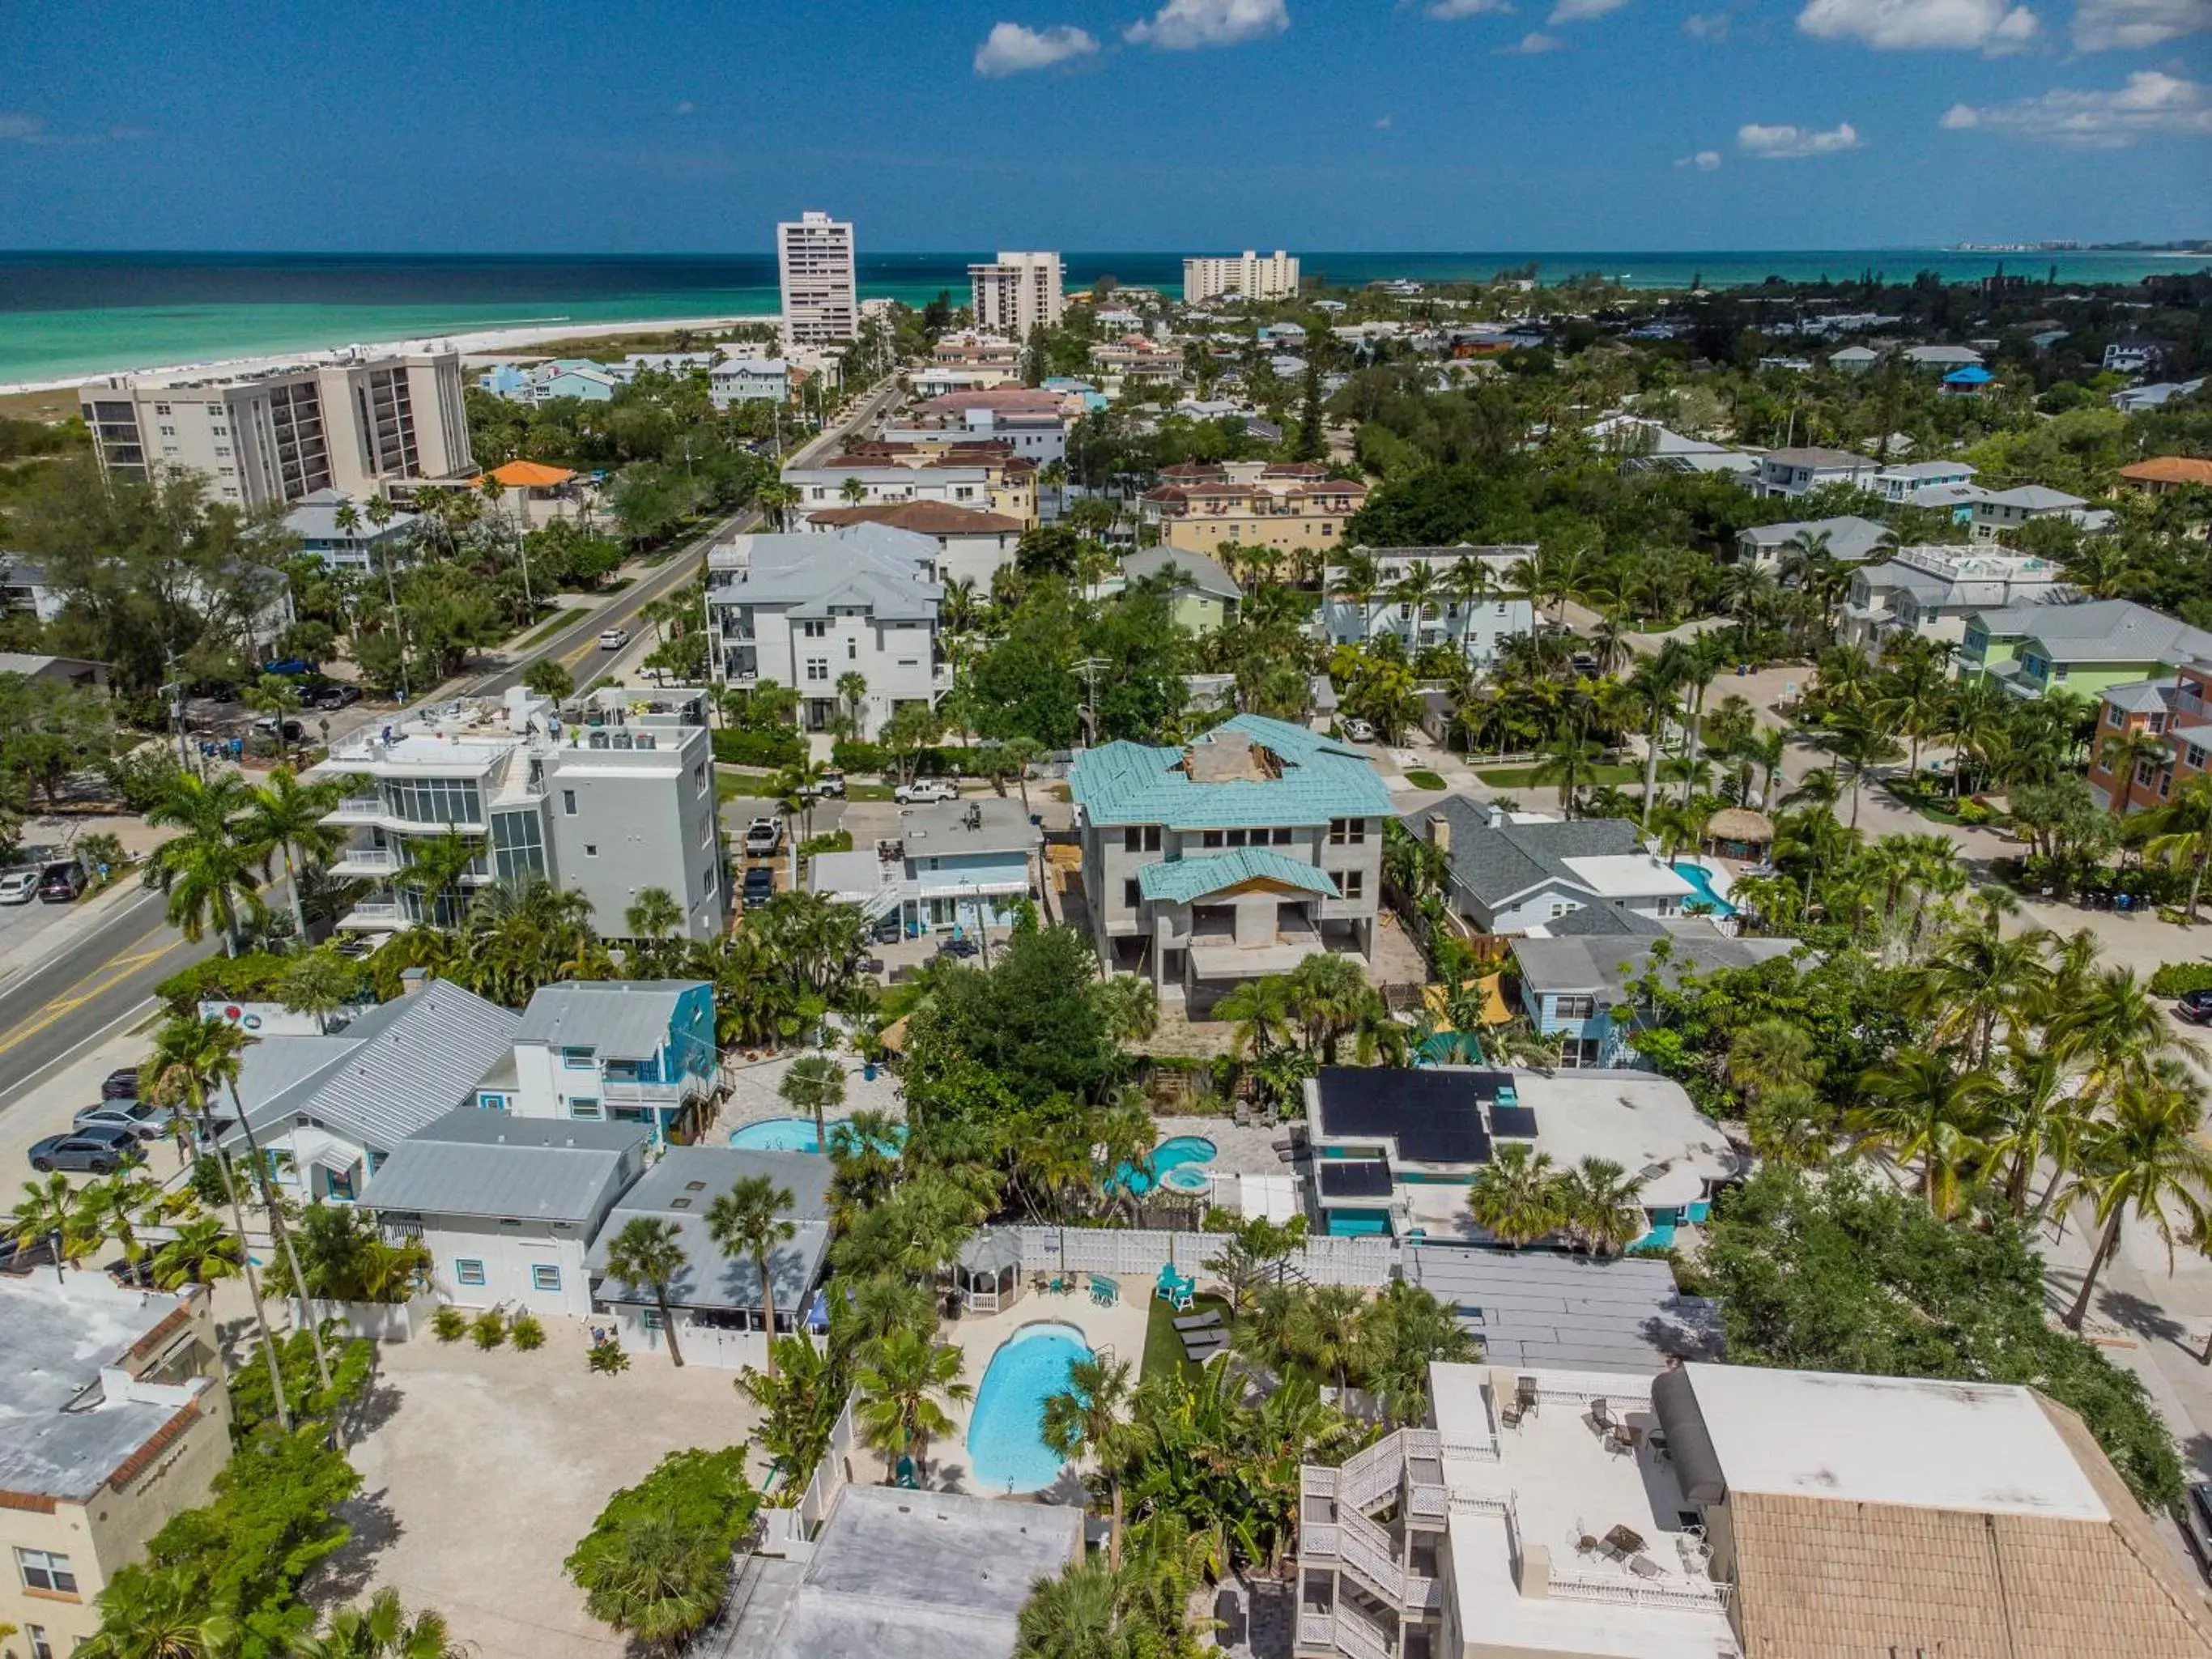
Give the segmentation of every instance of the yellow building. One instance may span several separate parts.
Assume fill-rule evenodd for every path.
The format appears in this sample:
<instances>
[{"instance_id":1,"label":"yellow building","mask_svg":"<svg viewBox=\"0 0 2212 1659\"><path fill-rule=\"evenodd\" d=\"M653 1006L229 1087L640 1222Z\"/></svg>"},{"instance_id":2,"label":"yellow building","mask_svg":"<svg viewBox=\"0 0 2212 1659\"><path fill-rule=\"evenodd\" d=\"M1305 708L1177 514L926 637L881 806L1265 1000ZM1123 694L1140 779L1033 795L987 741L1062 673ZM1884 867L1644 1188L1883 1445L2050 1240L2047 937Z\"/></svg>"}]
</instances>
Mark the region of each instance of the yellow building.
<instances>
[{"instance_id":1,"label":"yellow building","mask_svg":"<svg viewBox=\"0 0 2212 1659\"><path fill-rule=\"evenodd\" d=\"M1301 549L1325 550L1343 540L1351 518L1364 504L1369 490L1363 483L1335 477L1321 463L1296 463L1260 467L1254 464L1227 463L1218 465L1190 465L1170 470L1177 474L1142 497L1143 517L1158 527L1161 543L1182 550L1211 554L1225 543L1288 553Z\"/></svg>"},{"instance_id":2,"label":"yellow building","mask_svg":"<svg viewBox=\"0 0 2212 1659\"><path fill-rule=\"evenodd\" d=\"M177 1294L121 1290L99 1272L40 1272L22 1279L0 1278L0 1626L17 1629L0 1647L16 1659L61 1659L99 1628L94 1599L119 1568L140 1558L149 1540L172 1516L207 1501L211 1480L231 1455L229 1401L204 1288Z\"/></svg>"}]
</instances>

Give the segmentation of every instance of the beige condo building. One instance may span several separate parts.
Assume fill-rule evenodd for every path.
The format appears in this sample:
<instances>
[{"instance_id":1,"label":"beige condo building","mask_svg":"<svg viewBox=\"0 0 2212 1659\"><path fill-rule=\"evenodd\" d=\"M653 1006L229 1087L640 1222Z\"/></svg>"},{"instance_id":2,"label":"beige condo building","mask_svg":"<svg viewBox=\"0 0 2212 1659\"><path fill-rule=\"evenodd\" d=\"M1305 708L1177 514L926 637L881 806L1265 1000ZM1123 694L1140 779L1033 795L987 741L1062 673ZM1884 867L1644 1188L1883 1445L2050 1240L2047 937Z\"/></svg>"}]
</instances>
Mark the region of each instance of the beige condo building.
<instances>
[{"instance_id":1,"label":"beige condo building","mask_svg":"<svg viewBox=\"0 0 2212 1659\"><path fill-rule=\"evenodd\" d=\"M834 345L854 340L859 336L860 310L857 295L854 228L850 222L834 221L824 212L808 210L796 222L779 222L777 234L783 337L789 343L802 346Z\"/></svg>"},{"instance_id":2,"label":"beige condo building","mask_svg":"<svg viewBox=\"0 0 2212 1659\"><path fill-rule=\"evenodd\" d=\"M1009 336L1016 341L1025 341L1037 326L1057 326L1064 316L1064 264L1058 252L1001 252L992 263L970 264L971 301L977 327L988 332Z\"/></svg>"},{"instance_id":3,"label":"beige condo building","mask_svg":"<svg viewBox=\"0 0 2212 1659\"><path fill-rule=\"evenodd\" d=\"M1299 290L1299 260L1279 249L1267 256L1248 250L1237 256L1187 258L1183 262L1183 302L1194 306L1230 295L1256 301L1294 297Z\"/></svg>"}]
</instances>

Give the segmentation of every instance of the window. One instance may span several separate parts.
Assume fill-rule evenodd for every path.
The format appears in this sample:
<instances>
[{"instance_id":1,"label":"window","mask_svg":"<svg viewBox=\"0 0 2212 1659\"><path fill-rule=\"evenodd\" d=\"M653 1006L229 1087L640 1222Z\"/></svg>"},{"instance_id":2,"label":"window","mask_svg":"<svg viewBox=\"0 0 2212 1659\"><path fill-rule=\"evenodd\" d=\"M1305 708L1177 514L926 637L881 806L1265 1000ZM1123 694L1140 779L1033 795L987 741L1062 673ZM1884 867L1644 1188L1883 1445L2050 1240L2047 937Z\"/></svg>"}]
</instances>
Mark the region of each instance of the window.
<instances>
[{"instance_id":1,"label":"window","mask_svg":"<svg viewBox=\"0 0 2212 1659\"><path fill-rule=\"evenodd\" d=\"M562 1274L558 1266L548 1264L533 1264L532 1267L532 1281L533 1291L556 1292L562 1289Z\"/></svg>"},{"instance_id":2,"label":"window","mask_svg":"<svg viewBox=\"0 0 2212 1659\"><path fill-rule=\"evenodd\" d=\"M1124 884L1123 903L1132 908L1139 907L1142 902L1140 884L1136 879L1127 879Z\"/></svg>"},{"instance_id":3,"label":"window","mask_svg":"<svg viewBox=\"0 0 2212 1659\"><path fill-rule=\"evenodd\" d=\"M483 1286L487 1283L485 1266L483 1259L457 1258L454 1263L456 1283L463 1286Z\"/></svg>"},{"instance_id":4,"label":"window","mask_svg":"<svg viewBox=\"0 0 2212 1659\"><path fill-rule=\"evenodd\" d=\"M40 1550L18 1548L15 1553L21 1579L26 1589L62 1595L76 1595L78 1587L69 1556Z\"/></svg>"},{"instance_id":5,"label":"window","mask_svg":"<svg viewBox=\"0 0 2212 1659\"><path fill-rule=\"evenodd\" d=\"M2154 735L2163 735L2166 726L2166 716L2162 713L2154 713L2148 717L2148 729Z\"/></svg>"},{"instance_id":6,"label":"window","mask_svg":"<svg viewBox=\"0 0 2212 1659\"><path fill-rule=\"evenodd\" d=\"M595 1050L589 1046L580 1047L565 1047L562 1051L562 1060L563 1069L594 1070Z\"/></svg>"},{"instance_id":7,"label":"window","mask_svg":"<svg viewBox=\"0 0 2212 1659\"><path fill-rule=\"evenodd\" d=\"M2107 705L2105 710L2105 724L2116 728L2123 724L2124 715L2121 710L2116 706Z\"/></svg>"},{"instance_id":8,"label":"window","mask_svg":"<svg viewBox=\"0 0 2212 1659\"><path fill-rule=\"evenodd\" d=\"M1346 899L1357 900L1364 898L1364 872L1353 870L1338 872L1338 882L1343 896Z\"/></svg>"},{"instance_id":9,"label":"window","mask_svg":"<svg viewBox=\"0 0 2212 1659\"><path fill-rule=\"evenodd\" d=\"M827 619L809 619L802 622L802 636L810 639L820 639L827 636L830 624Z\"/></svg>"},{"instance_id":10,"label":"window","mask_svg":"<svg viewBox=\"0 0 2212 1659\"><path fill-rule=\"evenodd\" d=\"M2154 773L2154 764L2148 761L2139 761L2135 768L2134 781L2137 785L2146 785L2149 783Z\"/></svg>"},{"instance_id":11,"label":"window","mask_svg":"<svg viewBox=\"0 0 2212 1659\"><path fill-rule=\"evenodd\" d=\"M858 643L857 639L848 639L848 661L856 661L858 654Z\"/></svg>"},{"instance_id":12,"label":"window","mask_svg":"<svg viewBox=\"0 0 2212 1659\"><path fill-rule=\"evenodd\" d=\"M694 790L702 790L706 783L706 763L702 762L695 764L693 770Z\"/></svg>"},{"instance_id":13,"label":"window","mask_svg":"<svg viewBox=\"0 0 2212 1659\"><path fill-rule=\"evenodd\" d=\"M596 858L599 854L599 848L597 843L586 843L584 847L584 851L586 857Z\"/></svg>"},{"instance_id":14,"label":"window","mask_svg":"<svg viewBox=\"0 0 2212 1659\"><path fill-rule=\"evenodd\" d=\"M1224 845L1224 832L1218 830L1211 830L1202 832L1201 840L1202 846L1206 848L1218 848Z\"/></svg>"},{"instance_id":15,"label":"window","mask_svg":"<svg viewBox=\"0 0 2212 1659\"><path fill-rule=\"evenodd\" d=\"M1224 842L1226 846L1231 848L1242 848L1247 844L1248 832L1242 829L1231 829L1224 833Z\"/></svg>"},{"instance_id":16,"label":"window","mask_svg":"<svg viewBox=\"0 0 2212 1659\"><path fill-rule=\"evenodd\" d=\"M54 1659L52 1648L45 1627L36 1625L26 1625L24 1629L29 1645L33 1659Z\"/></svg>"},{"instance_id":17,"label":"window","mask_svg":"<svg viewBox=\"0 0 2212 1659\"><path fill-rule=\"evenodd\" d=\"M502 1093L487 1091L479 1093L478 1104L480 1109L493 1111L504 1111L508 1109L507 1097Z\"/></svg>"},{"instance_id":18,"label":"window","mask_svg":"<svg viewBox=\"0 0 2212 1659\"><path fill-rule=\"evenodd\" d=\"M809 658L805 662L805 678L811 683L824 683L830 679L829 659L825 658Z\"/></svg>"},{"instance_id":19,"label":"window","mask_svg":"<svg viewBox=\"0 0 2212 1659\"><path fill-rule=\"evenodd\" d=\"M572 1119L582 1121L602 1121L604 1115L600 1102L597 1099L573 1098L569 1101L569 1115Z\"/></svg>"},{"instance_id":20,"label":"window","mask_svg":"<svg viewBox=\"0 0 2212 1659\"><path fill-rule=\"evenodd\" d=\"M1595 998L1591 995L1562 995L1554 999L1553 1017L1561 1019L1583 1020L1593 1017L1595 1012Z\"/></svg>"},{"instance_id":21,"label":"window","mask_svg":"<svg viewBox=\"0 0 2212 1659\"><path fill-rule=\"evenodd\" d=\"M1276 846L1287 846L1292 844L1293 832L1291 829L1286 826L1275 828L1272 833L1273 844Z\"/></svg>"},{"instance_id":22,"label":"window","mask_svg":"<svg viewBox=\"0 0 2212 1659\"><path fill-rule=\"evenodd\" d=\"M2200 770L2204 769L2207 758L2207 750L2202 746L2192 743L2187 745L2185 751L2185 763L2190 769Z\"/></svg>"},{"instance_id":23,"label":"window","mask_svg":"<svg viewBox=\"0 0 2212 1659\"><path fill-rule=\"evenodd\" d=\"M1331 845L1364 844L1366 839L1366 821L1364 817L1331 819L1328 839Z\"/></svg>"}]
</instances>

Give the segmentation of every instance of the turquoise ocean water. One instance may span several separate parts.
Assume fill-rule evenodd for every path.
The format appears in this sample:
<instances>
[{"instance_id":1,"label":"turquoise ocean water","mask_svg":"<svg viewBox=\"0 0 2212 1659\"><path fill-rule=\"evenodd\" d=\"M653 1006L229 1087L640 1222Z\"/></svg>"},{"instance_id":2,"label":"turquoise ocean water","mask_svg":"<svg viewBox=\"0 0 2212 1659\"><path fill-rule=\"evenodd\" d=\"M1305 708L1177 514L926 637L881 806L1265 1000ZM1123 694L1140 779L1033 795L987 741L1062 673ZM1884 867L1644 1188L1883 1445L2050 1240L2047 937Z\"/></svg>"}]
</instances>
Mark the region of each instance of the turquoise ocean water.
<instances>
[{"instance_id":1,"label":"turquoise ocean water","mask_svg":"<svg viewBox=\"0 0 2212 1659\"><path fill-rule=\"evenodd\" d=\"M531 326L773 313L777 306L775 261L767 256L456 256L0 252L0 384L423 336ZM2061 281L2133 283L2153 272L2208 268L2203 258L2127 252L1991 255L1905 248L1877 250L1442 253L1302 252L1305 273L1352 284L1394 276L1432 281L1477 278L1534 262L1547 283L1595 271L1642 288L1684 287L1696 276L1714 286L1851 277L1869 270L1896 280L1928 270L1953 283L1976 280L1999 269L2041 276L2055 267ZM861 293L921 303L942 290L963 295L970 253L862 254ZM1069 283L1085 286L1102 275L1178 292L1181 256L1151 252L1068 252Z\"/></svg>"}]
</instances>

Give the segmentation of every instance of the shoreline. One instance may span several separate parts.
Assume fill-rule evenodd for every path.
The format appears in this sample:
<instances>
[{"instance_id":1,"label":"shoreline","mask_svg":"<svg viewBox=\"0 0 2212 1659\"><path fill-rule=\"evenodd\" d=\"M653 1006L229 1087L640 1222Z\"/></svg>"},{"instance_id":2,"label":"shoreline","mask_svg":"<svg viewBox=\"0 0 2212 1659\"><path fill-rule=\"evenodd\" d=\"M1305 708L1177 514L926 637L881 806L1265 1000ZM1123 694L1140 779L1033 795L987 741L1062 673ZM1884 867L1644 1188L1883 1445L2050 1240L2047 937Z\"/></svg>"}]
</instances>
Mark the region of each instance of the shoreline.
<instances>
[{"instance_id":1,"label":"shoreline","mask_svg":"<svg viewBox=\"0 0 2212 1659\"><path fill-rule=\"evenodd\" d=\"M301 364L334 361L339 354L356 351L380 354L428 349L457 349L465 363L489 362L507 355L529 355L523 348L563 339L615 337L640 331L689 329L708 332L742 325L780 326L781 313L772 313L571 322L368 342L337 342L316 347L235 357L191 361L172 364L126 366L52 379L0 383L0 398L69 392L102 381L184 374L225 377L257 373Z\"/></svg>"}]
</instances>

